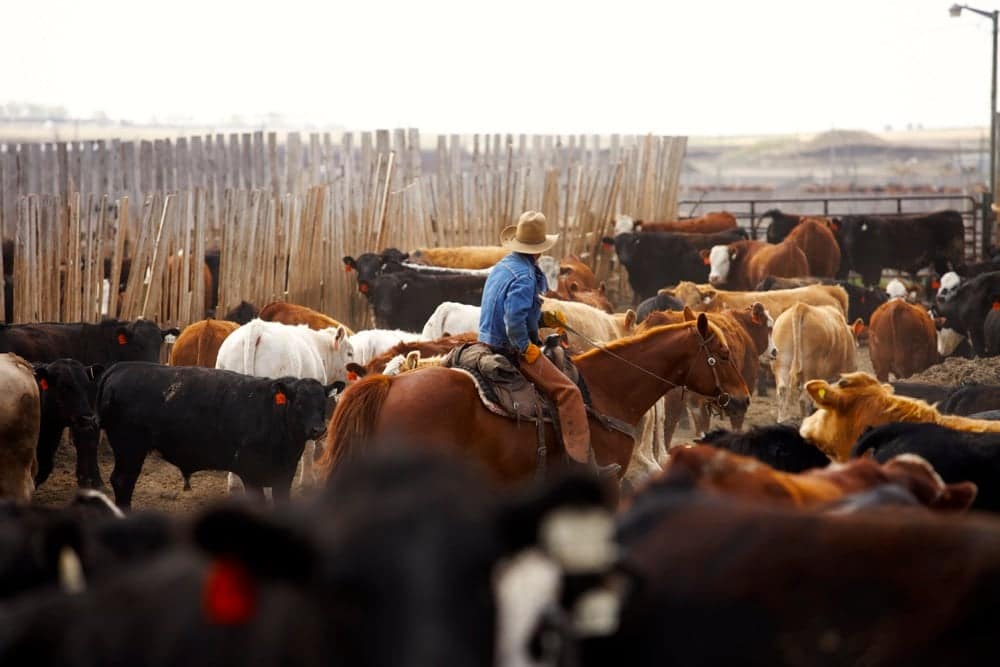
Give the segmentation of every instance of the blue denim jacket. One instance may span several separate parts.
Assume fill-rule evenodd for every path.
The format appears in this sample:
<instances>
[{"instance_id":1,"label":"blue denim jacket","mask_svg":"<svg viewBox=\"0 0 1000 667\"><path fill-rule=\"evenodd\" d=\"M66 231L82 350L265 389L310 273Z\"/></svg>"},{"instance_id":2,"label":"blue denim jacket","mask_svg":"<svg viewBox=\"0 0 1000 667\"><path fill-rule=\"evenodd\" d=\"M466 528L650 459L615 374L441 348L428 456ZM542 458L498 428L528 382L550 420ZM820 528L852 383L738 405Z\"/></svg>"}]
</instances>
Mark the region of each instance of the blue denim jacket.
<instances>
[{"instance_id":1,"label":"blue denim jacket","mask_svg":"<svg viewBox=\"0 0 1000 667\"><path fill-rule=\"evenodd\" d=\"M481 305L478 341L515 353L523 353L531 342L540 344L538 330L541 311L541 294L547 289L547 282L543 273L528 255L512 252L494 266L485 284Z\"/></svg>"}]
</instances>

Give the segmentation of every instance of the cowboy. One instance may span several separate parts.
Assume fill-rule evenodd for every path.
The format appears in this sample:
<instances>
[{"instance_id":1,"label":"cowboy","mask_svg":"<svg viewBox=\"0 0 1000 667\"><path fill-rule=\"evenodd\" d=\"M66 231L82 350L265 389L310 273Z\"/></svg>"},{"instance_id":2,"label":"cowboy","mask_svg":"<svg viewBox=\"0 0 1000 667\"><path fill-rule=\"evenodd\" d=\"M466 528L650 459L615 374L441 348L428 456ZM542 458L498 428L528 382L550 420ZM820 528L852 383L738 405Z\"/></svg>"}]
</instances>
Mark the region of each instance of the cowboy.
<instances>
[{"instance_id":1,"label":"cowboy","mask_svg":"<svg viewBox=\"0 0 1000 667\"><path fill-rule=\"evenodd\" d=\"M546 278L537 265L538 256L551 248L558 239L558 235L547 235L544 214L534 211L526 211L520 217L516 226L509 226L502 230L500 240L502 246L513 251L491 269L483 291L478 340L497 352L518 360L522 374L556 402L565 450L570 458L605 475L617 473L621 467L615 464L598 468L591 451L588 420L582 396L577 386L541 353L538 328L540 317L544 326L558 327L567 324L562 312L541 312L541 294L547 290Z\"/></svg>"}]
</instances>

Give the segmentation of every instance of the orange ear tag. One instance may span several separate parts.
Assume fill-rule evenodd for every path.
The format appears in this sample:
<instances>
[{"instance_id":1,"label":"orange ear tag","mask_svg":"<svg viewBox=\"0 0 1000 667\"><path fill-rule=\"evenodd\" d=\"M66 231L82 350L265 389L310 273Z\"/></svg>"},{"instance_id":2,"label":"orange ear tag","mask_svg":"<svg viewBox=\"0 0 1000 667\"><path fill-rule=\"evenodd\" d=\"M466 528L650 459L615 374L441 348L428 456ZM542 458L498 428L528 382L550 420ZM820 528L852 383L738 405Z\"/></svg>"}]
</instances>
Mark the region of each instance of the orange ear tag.
<instances>
[{"instance_id":1,"label":"orange ear tag","mask_svg":"<svg viewBox=\"0 0 1000 667\"><path fill-rule=\"evenodd\" d=\"M349 371L347 377L349 382L354 382L358 380L359 378L358 374L355 372L351 371L350 373Z\"/></svg>"},{"instance_id":2,"label":"orange ear tag","mask_svg":"<svg viewBox=\"0 0 1000 667\"><path fill-rule=\"evenodd\" d=\"M711 263L709 258L705 257L704 259L703 257L703 264L706 266L710 266Z\"/></svg>"},{"instance_id":3,"label":"orange ear tag","mask_svg":"<svg viewBox=\"0 0 1000 667\"><path fill-rule=\"evenodd\" d=\"M936 290L940 288L940 282L936 280L934 280L931 284L931 288Z\"/></svg>"},{"instance_id":4,"label":"orange ear tag","mask_svg":"<svg viewBox=\"0 0 1000 667\"><path fill-rule=\"evenodd\" d=\"M49 389L49 387L48 383L46 379L43 378L39 380L39 386L43 391Z\"/></svg>"},{"instance_id":5,"label":"orange ear tag","mask_svg":"<svg viewBox=\"0 0 1000 667\"><path fill-rule=\"evenodd\" d=\"M126 335L123 333L118 335L118 344L121 345L126 345L127 343L127 339Z\"/></svg>"},{"instance_id":6,"label":"orange ear tag","mask_svg":"<svg viewBox=\"0 0 1000 667\"><path fill-rule=\"evenodd\" d=\"M1000 310L1000 301L994 301L991 307L991 310Z\"/></svg>"},{"instance_id":7,"label":"orange ear tag","mask_svg":"<svg viewBox=\"0 0 1000 667\"><path fill-rule=\"evenodd\" d=\"M366 283L359 283L358 287L359 291L363 294L366 294L368 291L368 284Z\"/></svg>"},{"instance_id":8,"label":"orange ear tag","mask_svg":"<svg viewBox=\"0 0 1000 667\"><path fill-rule=\"evenodd\" d=\"M277 392L274 396L274 400L275 404L280 406L287 404L287 398L285 393L281 392Z\"/></svg>"},{"instance_id":9,"label":"orange ear tag","mask_svg":"<svg viewBox=\"0 0 1000 667\"><path fill-rule=\"evenodd\" d=\"M220 558L211 564L207 573L203 590L203 611L208 621L215 624L228 625L246 624L253 616L256 608L256 586L254 580L244 566L237 561Z\"/></svg>"},{"instance_id":10,"label":"orange ear tag","mask_svg":"<svg viewBox=\"0 0 1000 667\"><path fill-rule=\"evenodd\" d=\"M344 270L346 273L350 273L352 271L352 267L349 265L345 264L344 266Z\"/></svg>"}]
</instances>

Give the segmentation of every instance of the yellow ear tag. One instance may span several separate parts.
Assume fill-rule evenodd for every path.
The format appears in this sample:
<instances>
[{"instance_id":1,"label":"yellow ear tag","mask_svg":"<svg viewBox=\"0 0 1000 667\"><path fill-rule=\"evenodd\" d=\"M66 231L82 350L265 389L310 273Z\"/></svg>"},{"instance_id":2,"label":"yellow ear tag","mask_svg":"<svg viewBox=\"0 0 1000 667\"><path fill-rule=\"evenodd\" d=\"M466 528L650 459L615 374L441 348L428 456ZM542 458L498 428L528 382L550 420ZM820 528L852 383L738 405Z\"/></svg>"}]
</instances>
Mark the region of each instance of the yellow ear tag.
<instances>
[{"instance_id":1,"label":"yellow ear tag","mask_svg":"<svg viewBox=\"0 0 1000 667\"><path fill-rule=\"evenodd\" d=\"M826 393L826 389L824 388L820 388L817 393L818 393L819 398L824 398Z\"/></svg>"}]
</instances>

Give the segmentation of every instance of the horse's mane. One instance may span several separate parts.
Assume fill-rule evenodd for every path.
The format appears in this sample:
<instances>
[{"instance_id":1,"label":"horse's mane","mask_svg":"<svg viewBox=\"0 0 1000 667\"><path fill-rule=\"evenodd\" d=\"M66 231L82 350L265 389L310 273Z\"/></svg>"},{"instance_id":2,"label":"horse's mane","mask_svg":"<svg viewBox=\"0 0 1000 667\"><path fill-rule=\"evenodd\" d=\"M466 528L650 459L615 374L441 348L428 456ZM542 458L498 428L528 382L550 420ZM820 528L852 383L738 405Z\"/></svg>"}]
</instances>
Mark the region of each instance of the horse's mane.
<instances>
[{"instance_id":1,"label":"horse's mane","mask_svg":"<svg viewBox=\"0 0 1000 667\"><path fill-rule=\"evenodd\" d=\"M615 351L669 331L684 329L696 325L696 320L689 320L680 323L656 326L637 334L620 338L571 357L574 363L587 360L591 357L601 353L605 350ZM708 325L710 330L723 344L727 344L724 334L719 327L709 321Z\"/></svg>"}]
</instances>

